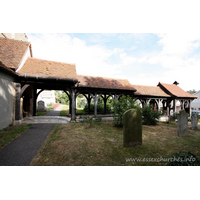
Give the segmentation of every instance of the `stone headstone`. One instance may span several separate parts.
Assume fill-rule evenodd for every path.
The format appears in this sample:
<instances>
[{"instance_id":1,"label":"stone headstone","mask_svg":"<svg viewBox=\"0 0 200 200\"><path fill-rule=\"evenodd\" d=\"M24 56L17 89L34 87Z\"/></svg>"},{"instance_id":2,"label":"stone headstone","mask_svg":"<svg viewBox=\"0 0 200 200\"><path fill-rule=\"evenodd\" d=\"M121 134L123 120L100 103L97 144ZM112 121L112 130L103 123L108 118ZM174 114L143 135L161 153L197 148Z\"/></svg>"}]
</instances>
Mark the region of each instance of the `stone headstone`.
<instances>
[{"instance_id":1,"label":"stone headstone","mask_svg":"<svg viewBox=\"0 0 200 200\"><path fill-rule=\"evenodd\" d=\"M193 115L192 113L191 120L191 129L193 130L197 129L198 125L198 117L196 113L194 113Z\"/></svg>"},{"instance_id":2,"label":"stone headstone","mask_svg":"<svg viewBox=\"0 0 200 200\"><path fill-rule=\"evenodd\" d=\"M123 116L123 146L126 147L132 147L137 145L141 145L142 143L142 115L141 111L140 111L136 109L131 109L127 111L126 111Z\"/></svg>"},{"instance_id":3,"label":"stone headstone","mask_svg":"<svg viewBox=\"0 0 200 200\"><path fill-rule=\"evenodd\" d=\"M41 112L45 111L45 106L44 101L38 101L38 111L42 111Z\"/></svg>"},{"instance_id":4,"label":"stone headstone","mask_svg":"<svg viewBox=\"0 0 200 200\"><path fill-rule=\"evenodd\" d=\"M178 135L179 137L183 136L187 136L188 134L188 115L183 109L178 115L178 126L177 124L178 131Z\"/></svg>"}]
</instances>

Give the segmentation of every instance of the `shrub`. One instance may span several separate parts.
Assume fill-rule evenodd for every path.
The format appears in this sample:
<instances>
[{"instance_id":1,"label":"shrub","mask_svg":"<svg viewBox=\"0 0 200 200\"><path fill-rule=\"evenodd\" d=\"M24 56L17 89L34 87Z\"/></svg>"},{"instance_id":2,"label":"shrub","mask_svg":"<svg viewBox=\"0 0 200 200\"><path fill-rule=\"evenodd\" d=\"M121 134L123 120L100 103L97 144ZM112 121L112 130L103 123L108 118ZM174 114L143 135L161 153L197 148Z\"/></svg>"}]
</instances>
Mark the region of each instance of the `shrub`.
<instances>
[{"instance_id":1,"label":"shrub","mask_svg":"<svg viewBox=\"0 0 200 200\"><path fill-rule=\"evenodd\" d=\"M49 103L48 105L47 103L47 109L49 110L53 109L53 103Z\"/></svg>"},{"instance_id":2,"label":"shrub","mask_svg":"<svg viewBox=\"0 0 200 200\"><path fill-rule=\"evenodd\" d=\"M178 117L178 113L176 112L175 111L171 117L170 115L170 120L176 120Z\"/></svg>"},{"instance_id":3,"label":"shrub","mask_svg":"<svg viewBox=\"0 0 200 200\"><path fill-rule=\"evenodd\" d=\"M109 103L107 103L106 106L106 112L110 112L108 113L112 112L112 105Z\"/></svg>"},{"instance_id":4,"label":"shrub","mask_svg":"<svg viewBox=\"0 0 200 200\"><path fill-rule=\"evenodd\" d=\"M102 113L104 112L104 105L102 104L97 104L97 112ZM94 112L94 104L90 104L90 112ZM87 112L88 112L88 104L86 104L84 108L84 111ZM110 111L111 111L111 105L110 108L108 104L108 108L106 104L106 109Z\"/></svg>"},{"instance_id":5,"label":"shrub","mask_svg":"<svg viewBox=\"0 0 200 200\"><path fill-rule=\"evenodd\" d=\"M116 126L121 126L119 127L123 126L123 115L127 110L135 108L136 109L140 109L140 108L135 99L133 99L129 96L123 96L118 100L114 100L112 101L113 113L114 111L113 118L113 125Z\"/></svg>"},{"instance_id":6,"label":"shrub","mask_svg":"<svg viewBox=\"0 0 200 200\"><path fill-rule=\"evenodd\" d=\"M100 117L96 117L95 120L97 122L101 122L102 120L102 118Z\"/></svg>"},{"instance_id":7,"label":"shrub","mask_svg":"<svg viewBox=\"0 0 200 200\"><path fill-rule=\"evenodd\" d=\"M161 116L161 112L157 110L154 110L152 105L148 104L150 105L144 105L142 109L143 123L143 124L148 125L156 125L160 116Z\"/></svg>"},{"instance_id":8,"label":"shrub","mask_svg":"<svg viewBox=\"0 0 200 200\"><path fill-rule=\"evenodd\" d=\"M173 158L174 160L169 163L168 162L168 166L200 166L200 161L198 156L195 156L193 152L187 151L183 151L175 153Z\"/></svg>"}]
</instances>

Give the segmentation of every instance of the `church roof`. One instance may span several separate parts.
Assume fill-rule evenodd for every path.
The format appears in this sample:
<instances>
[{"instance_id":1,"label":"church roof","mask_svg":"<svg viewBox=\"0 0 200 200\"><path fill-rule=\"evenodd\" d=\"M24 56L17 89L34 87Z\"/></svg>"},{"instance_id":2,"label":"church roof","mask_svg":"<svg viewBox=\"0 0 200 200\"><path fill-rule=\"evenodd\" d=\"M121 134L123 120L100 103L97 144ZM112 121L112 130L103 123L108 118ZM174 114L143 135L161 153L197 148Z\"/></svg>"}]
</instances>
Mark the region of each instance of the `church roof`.
<instances>
[{"instance_id":1,"label":"church roof","mask_svg":"<svg viewBox=\"0 0 200 200\"><path fill-rule=\"evenodd\" d=\"M20 75L20 76L35 77L40 78L44 78L67 79L72 79L76 80L77 79L76 68L75 64L71 64L60 62L46 60L30 57L26 60L26 61L22 68L16 73Z\"/></svg>"},{"instance_id":2,"label":"church roof","mask_svg":"<svg viewBox=\"0 0 200 200\"><path fill-rule=\"evenodd\" d=\"M171 84L161 83L159 82L158 86L165 90L167 94L168 93L170 95L175 96L181 98L181 97L184 98L198 98L198 96L193 95L187 92L182 89L177 85L175 84Z\"/></svg>"},{"instance_id":3,"label":"church roof","mask_svg":"<svg viewBox=\"0 0 200 200\"><path fill-rule=\"evenodd\" d=\"M130 84L130 82L126 79L116 79L112 78L98 77L92 76L78 75L78 81L80 81L79 86L79 87L96 88L112 89L125 90L132 90L133 92L137 90Z\"/></svg>"},{"instance_id":4,"label":"church roof","mask_svg":"<svg viewBox=\"0 0 200 200\"><path fill-rule=\"evenodd\" d=\"M136 89L137 91L135 93L136 96L150 96L165 97L169 97L171 96L167 94L159 87L155 86L151 86L137 85L133 85Z\"/></svg>"},{"instance_id":5,"label":"church roof","mask_svg":"<svg viewBox=\"0 0 200 200\"><path fill-rule=\"evenodd\" d=\"M11 69L5 66L3 62L1 60L0 62L0 69L1 69L14 75L16 75L16 73Z\"/></svg>"},{"instance_id":6,"label":"church roof","mask_svg":"<svg viewBox=\"0 0 200 200\"><path fill-rule=\"evenodd\" d=\"M0 38L0 61L1 61L9 68L14 69L16 70L19 66L20 65L22 60L24 56L27 51L27 50L30 45L30 43L28 42L20 41L12 39Z\"/></svg>"}]
</instances>

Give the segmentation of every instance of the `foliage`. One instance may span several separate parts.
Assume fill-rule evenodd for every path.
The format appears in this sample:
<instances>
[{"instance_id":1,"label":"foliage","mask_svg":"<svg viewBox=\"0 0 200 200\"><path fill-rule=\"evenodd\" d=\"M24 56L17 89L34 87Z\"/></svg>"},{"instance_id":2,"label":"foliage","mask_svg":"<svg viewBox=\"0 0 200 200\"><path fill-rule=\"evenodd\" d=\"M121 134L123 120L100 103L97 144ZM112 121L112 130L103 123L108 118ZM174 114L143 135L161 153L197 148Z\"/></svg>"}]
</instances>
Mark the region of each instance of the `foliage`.
<instances>
[{"instance_id":1,"label":"foliage","mask_svg":"<svg viewBox=\"0 0 200 200\"><path fill-rule=\"evenodd\" d=\"M80 94L77 98L77 107L80 108L84 108L86 104L86 100L83 98L79 98Z\"/></svg>"},{"instance_id":2,"label":"foliage","mask_svg":"<svg viewBox=\"0 0 200 200\"><path fill-rule=\"evenodd\" d=\"M97 112L99 113L103 113L104 111L104 105L102 104L97 104ZM107 112L111 112L111 105L110 104L106 104L106 110ZM90 105L90 112L94 112L94 105L92 102ZM84 111L87 112L88 112L88 104L86 104L84 108Z\"/></svg>"},{"instance_id":3,"label":"foliage","mask_svg":"<svg viewBox=\"0 0 200 200\"><path fill-rule=\"evenodd\" d=\"M144 105L142 109L143 123L143 124L148 125L156 125L160 116L161 116L161 112L157 110L154 110L152 105L148 104L150 105Z\"/></svg>"},{"instance_id":4,"label":"foliage","mask_svg":"<svg viewBox=\"0 0 200 200\"><path fill-rule=\"evenodd\" d=\"M193 94L197 92L194 88L193 90L186 91L189 92L187 93Z\"/></svg>"},{"instance_id":5,"label":"foliage","mask_svg":"<svg viewBox=\"0 0 200 200\"><path fill-rule=\"evenodd\" d=\"M61 102L61 97L62 95L60 91L55 91L54 94L55 94L55 98L56 102Z\"/></svg>"},{"instance_id":6,"label":"foliage","mask_svg":"<svg viewBox=\"0 0 200 200\"><path fill-rule=\"evenodd\" d=\"M97 122L101 122L102 120L102 118L100 117L96 117L95 120Z\"/></svg>"},{"instance_id":7,"label":"foliage","mask_svg":"<svg viewBox=\"0 0 200 200\"><path fill-rule=\"evenodd\" d=\"M68 95L64 92L60 93L62 92L56 91L55 92L55 96L56 102L60 102L60 103L68 105L69 104L69 100Z\"/></svg>"},{"instance_id":8,"label":"foliage","mask_svg":"<svg viewBox=\"0 0 200 200\"><path fill-rule=\"evenodd\" d=\"M178 112L174 112L172 116L170 116L171 121L172 120L176 120L178 117Z\"/></svg>"},{"instance_id":9,"label":"foliage","mask_svg":"<svg viewBox=\"0 0 200 200\"><path fill-rule=\"evenodd\" d=\"M47 103L47 109L49 110L53 109L53 103L49 103L48 105Z\"/></svg>"},{"instance_id":10,"label":"foliage","mask_svg":"<svg viewBox=\"0 0 200 200\"><path fill-rule=\"evenodd\" d=\"M168 162L168 166L200 166L200 160L198 156L195 156L193 152L189 151L180 151L182 152L178 152L174 154L173 161L172 160L169 164Z\"/></svg>"},{"instance_id":11,"label":"foliage","mask_svg":"<svg viewBox=\"0 0 200 200\"><path fill-rule=\"evenodd\" d=\"M140 109L140 107L136 101L137 100L133 99L129 96L125 96L123 95L119 100L115 100L115 98L112 102L112 105L114 113L113 116L113 122L114 126L121 126L119 127L123 126L123 115L127 110L135 108L136 109Z\"/></svg>"},{"instance_id":12,"label":"foliage","mask_svg":"<svg viewBox=\"0 0 200 200\"><path fill-rule=\"evenodd\" d=\"M89 124L89 127L87 128L91 128L92 127L93 117L87 116L89 117L84 117L83 122L85 122Z\"/></svg>"}]
</instances>

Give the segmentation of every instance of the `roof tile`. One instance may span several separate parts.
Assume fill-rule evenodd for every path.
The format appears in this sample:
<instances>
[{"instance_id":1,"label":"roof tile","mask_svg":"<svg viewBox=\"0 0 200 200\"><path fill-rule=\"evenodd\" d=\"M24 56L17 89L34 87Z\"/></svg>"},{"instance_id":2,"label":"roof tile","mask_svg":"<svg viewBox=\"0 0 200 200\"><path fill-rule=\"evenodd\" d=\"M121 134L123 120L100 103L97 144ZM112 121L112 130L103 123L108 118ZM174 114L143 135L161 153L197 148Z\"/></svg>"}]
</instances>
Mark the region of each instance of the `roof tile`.
<instances>
[{"instance_id":1,"label":"roof tile","mask_svg":"<svg viewBox=\"0 0 200 200\"><path fill-rule=\"evenodd\" d=\"M75 64L70 64L59 62L52 61L39 59L31 57L29 57L26 61L22 68L18 71L18 74L22 76L38 77L47 78L70 79L77 79L76 68Z\"/></svg>"},{"instance_id":2,"label":"roof tile","mask_svg":"<svg viewBox=\"0 0 200 200\"><path fill-rule=\"evenodd\" d=\"M19 67L20 63L30 44L29 42L20 41L12 39L10 39L0 38L0 61L1 61L9 68L16 69Z\"/></svg>"},{"instance_id":3,"label":"roof tile","mask_svg":"<svg viewBox=\"0 0 200 200\"><path fill-rule=\"evenodd\" d=\"M78 81L80 81L79 87L99 88L110 89L130 90L133 90L134 93L135 89L132 84L130 84L128 80L124 79L117 79L101 77L86 76L82 75L78 75Z\"/></svg>"},{"instance_id":4,"label":"roof tile","mask_svg":"<svg viewBox=\"0 0 200 200\"><path fill-rule=\"evenodd\" d=\"M153 96L165 97L169 97L171 96L167 94L159 87L155 86L151 86L137 85L132 85L136 88L137 92L136 90L135 95L140 95L138 96L142 95Z\"/></svg>"},{"instance_id":5,"label":"roof tile","mask_svg":"<svg viewBox=\"0 0 200 200\"><path fill-rule=\"evenodd\" d=\"M159 82L158 86L162 86L163 87L169 92L173 95L178 97L189 98L198 98L198 96L193 95L185 91L175 84L171 84L161 83Z\"/></svg>"}]
</instances>

